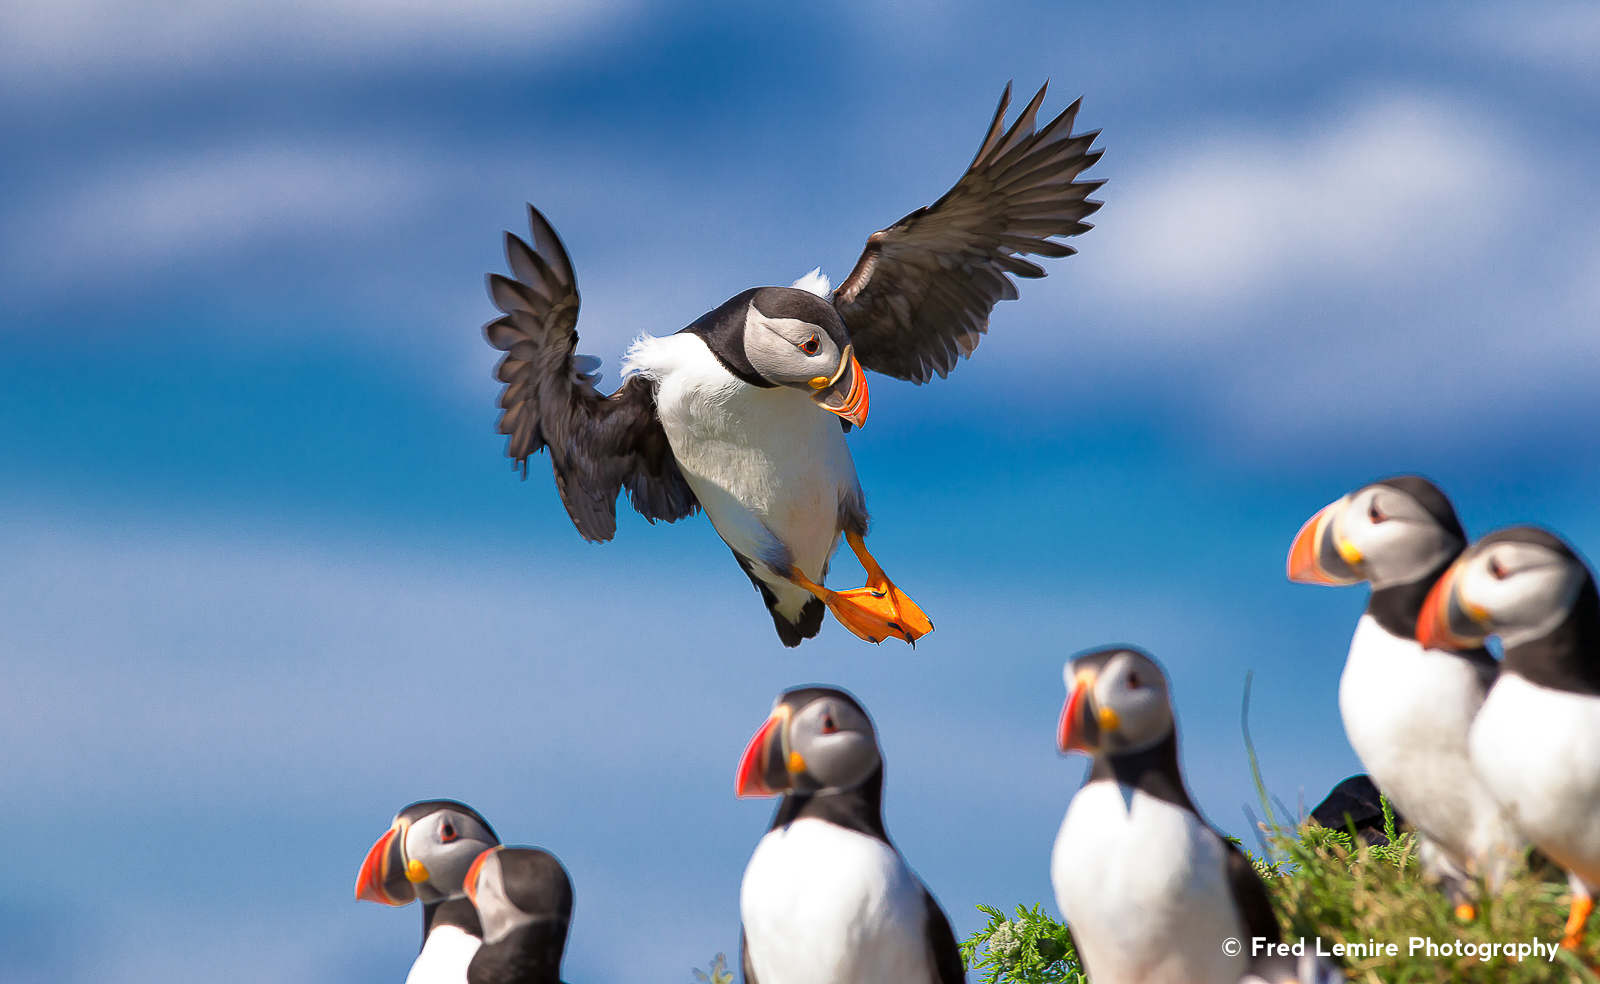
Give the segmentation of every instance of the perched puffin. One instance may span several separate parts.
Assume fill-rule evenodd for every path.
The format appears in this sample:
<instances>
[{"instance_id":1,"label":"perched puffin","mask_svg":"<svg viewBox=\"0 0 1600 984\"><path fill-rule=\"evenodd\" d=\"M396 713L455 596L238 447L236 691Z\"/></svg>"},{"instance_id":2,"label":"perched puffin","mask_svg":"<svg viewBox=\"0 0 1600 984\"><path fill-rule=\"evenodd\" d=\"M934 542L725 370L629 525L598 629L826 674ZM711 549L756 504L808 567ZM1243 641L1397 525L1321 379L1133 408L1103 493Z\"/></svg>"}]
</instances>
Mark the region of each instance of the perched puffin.
<instances>
[{"instance_id":1,"label":"perched puffin","mask_svg":"<svg viewBox=\"0 0 1600 984\"><path fill-rule=\"evenodd\" d=\"M484 327L489 344L506 353L494 372L503 384L499 432L508 435L507 455L527 474L527 458L548 446L557 489L580 535L591 541L610 540L616 531L615 500L623 489L645 519L673 522L703 508L768 607L781 642L791 647L818 634L825 607L856 636L877 644L892 636L911 643L933 629L926 615L889 580L864 544L870 519L843 431L865 423L870 402L864 368L919 384L947 373L978 346L996 302L1018 297L1011 275L1036 279L1046 272L1023 254L1064 257L1076 251L1055 239L1084 233L1100 203L1086 197L1104 182L1074 180L1102 154L1090 148L1098 132L1072 134L1078 101L1037 131L1034 119L1046 91L1043 87L1008 130L1002 126L1011 91L1009 84L972 166L945 196L871 236L849 277L830 293L820 270L788 287L759 287L740 292L672 336L640 336L625 357L622 386L607 397L595 390L599 360L575 354L579 300L572 263L549 221L529 205L532 245L507 232L506 253L514 279L489 274L489 294L503 315ZM842 535L868 573L866 587L837 592L822 586Z\"/></svg>"},{"instance_id":2,"label":"perched puffin","mask_svg":"<svg viewBox=\"0 0 1600 984\"><path fill-rule=\"evenodd\" d=\"M1180 769L1175 719L1164 672L1151 656L1134 648L1116 647L1082 655L1067 663L1064 674L1069 694L1056 730L1059 750L1093 755L1089 779L1072 799L1052 850L1051 875L1057 901L1091 984L1221 984L1337 981L1343 974L1312 956L1253 954L1253 940L1276 945L1282 937L1267 891L1243 852L1211 828L1193 804ZM1230 952L1227 939L1240 942Z\"/></svg>"},{"instance_id":3,"label":"perched puffin","mask_svg":"<svg viewBox=\"0 0 1600 984\"><path fill-rule=\"evenodd\" d=\"M1576 950L1600 887L1600 599L1592 572L1569 544L1541 528L1517 527L1490 534L1463 554L1430 591L1418 626L1423 645L1459 650L1479 647L1490 634L1499 636L1505 653L1501 672L1471 727L1471 761L1486 785L1537 848L1567 871L1574 898L1562 943Z\"/></svg>"},{"instance_id":4,"label":"perched puffin","mask_svg":"<svg viewBox=\"0 0 1600 984\"><path fill-rule=\"evenodd\" d=\"M464 881L465 892L477 910L482 929L482 945L473 956L466 972L467 984L561 984L560 970L573 904L572 883L561 863L547 851L525 847L495 847L481 853L469 868Z\"/></svg>"},{"instance_id":5,"label":"perched puffin","mask_svg":"<svg viewBox=\"0 0 1600 984\"><path fill-rule=\"evenodd\" d=\"M871 719L852 695L834 688L803 687L780 694L767 721L751 740L738 765L736 792L739 797L783 795L771 825L748 864L741 886L742 958L744 984L958 984L965 981L965 967L946 915L888 838L882 816L883 761Z\"/></svg>"},{"instance_id":6,"label":"perched puffin","mask_svg":"<svg viewBox=\"0 0 1600 984\"><path fill-rule=\"evenodd\" d=\"M500 841L486 820L470 807L450 799L414 803L398 813L390 827L369 850L360 871L355 891L356 898L398 907L420 899L423 903L423 946L406 979L406 984L461 984L467 980L466 971L484 936L478 914L464 887L464 878L478 856Z\"/></svg>"},{"instance_id":7,"label":"perched puffin","mask_svg":"<svg viewBox=\"0 0 1600 984\"><path fill-rule=\"evenodd\" d=\"M1498 670L1494 657L1479 645L1454 653L1427 649L1417 638L1417 619L1428 591L1467 545L1466 534L1448 498L1428 479L1407 475L1380 481L1346 495L1315 514L1296 535L1288 560L1288 578L1304 583L1344 585L1370 581L1373 591L1352 639L1338 694L1346 735L1373 781L1415 828L1421 840L1420 854L1428 874L1441 880L1461 919L1474 919L1477 878L1495 892L1512 864L1519 862L1526 841L1470 765L1468 731Z\"/></svg>"}]
</instances>

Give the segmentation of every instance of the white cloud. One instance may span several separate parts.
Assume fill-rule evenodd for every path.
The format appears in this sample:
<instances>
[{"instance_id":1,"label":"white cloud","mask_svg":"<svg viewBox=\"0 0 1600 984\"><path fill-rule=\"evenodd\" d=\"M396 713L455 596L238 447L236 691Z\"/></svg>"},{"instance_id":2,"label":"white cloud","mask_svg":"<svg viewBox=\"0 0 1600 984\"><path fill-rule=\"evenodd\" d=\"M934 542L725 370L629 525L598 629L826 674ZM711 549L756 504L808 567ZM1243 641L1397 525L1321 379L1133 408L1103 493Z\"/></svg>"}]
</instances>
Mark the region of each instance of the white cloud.
<instances>
[{"instance_id":1,"label":"white cloud","mask_svg":"<svg viewBox=\"0 0 1600 984\"><path fill-rule=\"evenodd\" d=\"M282 236L302 238L331 231L362 232L403 212L431 191L435 183L413 160L398 159L369 149L259 141L197 150L181 154L115 161L31 197L25 216L9 223L0 253L8 256L8 278L31 287L89 276L117 278L204 256L224 256L249 244Z\"/></svg>"},{"instance_id":2,"label":"white cloud","mask_svg":"<svg viewBox=\"0 0 1600 984\"><path fill-rule=\"evenodd\" d=\"M11 3L0 6L0 77L48 88L68 87L88 81L125 81L146 72L166 78L239 64L338 60L344 64L425 51L495 52L544 49L620 23L628 11L629 0L236 0L222 4L191 0L159 4L132 0L65 0L49 3Z\"/></svg>"},{"instance_id":3,"label":"white cloud","mask_svg":"<svg viewBox=\"0 0 1600 984\"><path fill-rule=\"evenodd\" d=\"M1286 283L1325 282L1346 277L1389 283L1428 267L1451 263L1461 251L1485 243L1502 222L1516 189L1519 164L1485 121L1450 101L1392 93L1370 100L1294 139L1272 139L1257 131L1215 138L1172 152L1153 170L1121 180L1096 244L1106 255L1098 265L1116 299L1133 307L1236 307Z\"/></svg>"},{"instance_id":4,"label":"white cloud","mask_svg":"<svg viewBox=\"0 0 1600 984\"><path fill-rule=\"evenodd\" d=\"M1522 2L1498 4L1468 22L1467 34L1482 46L1534 65L1591 78L1600 77L1600 7L1591 2L1566 1L1540 4Z\"/></svg>"}]
</instances>

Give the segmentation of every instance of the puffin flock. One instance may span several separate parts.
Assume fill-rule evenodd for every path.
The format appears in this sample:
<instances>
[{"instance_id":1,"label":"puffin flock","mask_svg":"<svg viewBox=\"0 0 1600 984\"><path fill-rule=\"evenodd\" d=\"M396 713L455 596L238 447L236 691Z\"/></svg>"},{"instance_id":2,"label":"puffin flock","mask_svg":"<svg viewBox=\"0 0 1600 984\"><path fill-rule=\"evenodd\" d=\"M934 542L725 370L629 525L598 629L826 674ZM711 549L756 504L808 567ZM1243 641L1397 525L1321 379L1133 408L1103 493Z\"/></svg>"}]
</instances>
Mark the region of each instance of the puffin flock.
<instances>
[{"instance_id":1,"label":"puffin flock","mask_svg":"<svg viewBox=\"0 0 1600 984\"><path fill-rule=\"evenodd\" d=\"M852 273L833 291L818 271L788 287L756 287L735 295L672 336L638 338L625 359L623 384L608 397L595 390L597 360L576 354L579 300L571 259L547 219L530 205L531 242L506 234L510 278L491 273L488 292L502 315L484 328L489 343L506 354L496 368L507 453L526 475L528 457L547 448L560 498L581 536L598 542L616 533L615 498L624 491L645 519L673 522L703 509L762 598L785 647L817 635L826 611L862 640L916 642L933 624L867 552L868 511L843 434L868 419L866 369L919 383L947 373L978 346L995 303L1018 296L1011 276L1044 276L1023 254L1064 258L1099 204L1086 196L1104 182L1077 180L1099 157L1094 133L1072 134L1078 103L1036 129L1043 87L1007 129L1008 86L971 167L945 196L871 236ZM1403 475L1364 486L1315 513L1291 542L1287 574L1294 582L1372 585L1340 682L1339 705L1349 740L1377 786L1417 830L1424 869L1468 921L1535 849L1567 873L1573 897L1562 944L1576 949L1600 884L1600 600L1591 570L1568 543L1542 528L1510 527L1471 544L1448 498L1426 478ZM1069 803L1049 861L1053 888L1086 974L1096 984L1326 984L1345 976L1322 958L1225 947L1223 941L1282 938L1268 891L1246 855L1200 815L1180 769L1176 713L1163 667L1147 651L1121 646L1085 652L1067 662L1056 748L1093 759L1086 781ZM741 960L745 984L957 984L967 975L948 916L887 835L883 812L884 759L869 712L844 688L805 685L781 693L734 766L736 797L780 797L771 823L753 851L740 886ZM575 898L568 873L548 851L503 845L485 817L456 800L428 800L404 807L364 857L355 897L396 907L422 901L423 942L406 984L556 984ZM844 539L868 572L863 588L824 588L830 559Z\"/></svg>"}]
</instances>

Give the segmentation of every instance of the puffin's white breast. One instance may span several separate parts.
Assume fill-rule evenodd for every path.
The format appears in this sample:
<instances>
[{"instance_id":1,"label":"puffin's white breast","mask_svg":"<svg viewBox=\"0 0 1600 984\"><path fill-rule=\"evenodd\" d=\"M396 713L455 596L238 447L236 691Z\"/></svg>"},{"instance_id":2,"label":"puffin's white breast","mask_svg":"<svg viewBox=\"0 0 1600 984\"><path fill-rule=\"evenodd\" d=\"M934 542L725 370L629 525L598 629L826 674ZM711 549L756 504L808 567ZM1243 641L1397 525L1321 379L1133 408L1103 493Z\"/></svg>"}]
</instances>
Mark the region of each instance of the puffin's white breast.
<instances>
[{"instance_id":1,"label":"puffin's white breast","mask_svg":"<svg viewBox=\"0 0 1600 984\"><path fill-rule=\"evenodd\" d=\"M925 930L927 911L922 885L897 853L883 842L818 819L804 818L766 834L757 846L742 880L740 906L749 956L760 984L929 984L935 979Z\"/></svg>"},{"instance_id":2,"label":"puffin's white breast","mask_svg":"<svg viewBox=\"0 0 1600 984\"><path fill-rule=\"evenodd\" d=\"M1483 684L1475 668L1462 657L1422 648L1417 642L1389 634L1371 615L1363 615L1354 635L1340 684L1339 703L1347 737L1372 779L1403 815L1467 874L1492 874L1519 853L1524 839L1503 816L1498 803L1472 767L1467 736L1484 698Z\"/></svg>"},{"instance_id":3,"label":"puffin's white breast","mask_svg":"<svg viewBox=\"0 0 1600 984\"><path fill-rule=\"evenodd\" d=\"M759 388L742 382L726 370L697 335L680 333L669 337L641 339L630 352L628 367L657 381L657 411L682 473L724 541L749 558L766 558L772 534L782 541L807 576L818 581L837 543L840 493L859 493L859 484L839 418L816 405L805 393L790 387Z\"/></svg>"},{"instance_id":4,"label":"puffin's white breast","mask_svg":"<svg viewBox=\"0 0 1600 984\"><path fill-rule=\"evenodd\" d=\"M1600 889L1600 698L1564 692L1539 686L1513 673L1502 674L1490 692L1470 733L1472 760L1486 784L1535 845L1593 888Z\"/></svg>"},{"instance_id":5,"label":"puffin's white breast","mask_svg":"<svg viewBox=\"0 0 1600 984\"><path fill-rule=\"evenodd\" d=\"M1090 782L1073 797L1053 848L1051 870L1058 905L1071 928L1093 984L1237 984L1245 971L1249 940L1242 939L1242 925L1227 879L1226 851L1220 838L1192 812L1112 781ZM1231 957L1223 952L1224 939L1241 939L1244 951Z\"/></svg>"},{"instance_id":6,"label":"puffin's white breast","mask_svg":"<svg viewBox=\"0 0 1600 984\"><path fill-rule=\"evenodd\" d=\"M422 950L408 974L405 984L466 984L468 967L474 955L481 946L481 940L455 926L442 925L434 928L429 934Z\"/></svg>"}]
</instances>

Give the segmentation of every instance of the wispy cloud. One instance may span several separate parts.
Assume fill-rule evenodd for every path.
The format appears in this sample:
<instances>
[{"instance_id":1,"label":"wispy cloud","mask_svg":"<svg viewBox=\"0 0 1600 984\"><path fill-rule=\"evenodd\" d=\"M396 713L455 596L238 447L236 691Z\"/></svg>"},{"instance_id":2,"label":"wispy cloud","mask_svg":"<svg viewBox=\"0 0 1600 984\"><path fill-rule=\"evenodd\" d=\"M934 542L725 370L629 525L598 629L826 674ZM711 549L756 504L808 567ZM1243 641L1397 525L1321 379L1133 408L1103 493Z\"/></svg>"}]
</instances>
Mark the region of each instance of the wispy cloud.
<instances>
[{"instance_id":1,"label":"wispy cloud","mask_svg":"<svg viewBox=\"0 0 1600 984\"><path fill-rule=\"evenodd\" d=\"M35 290L82 278L119 280L185 265L206 273L238 261L236 254L276 245L285 239L301 242L331 234L346 241L360 237L414 206L439 185L414 159L401 159L365 148L302 144L265 140L103 162L73 178L57 179L27 202L0 242L15 289Z\"/></svg>"},{"instance_id":2,"label":"wispy cloud","mask_svg":"<svg viewBox=\"0 0 1600 984\"><path fill-rule=\"evenodd\" d=\"M1102 240L1095 245L1106 254L1099 266L1109 290L1130 306L1241 307L1288 282L1322 284L1356 276L1370 283L1393 283L1428 268L1458 262L1462 253L1479 251L1508 221L1508 209L1528 175L1515 150L1490 122L1451 100L1411 94L1385 94L1360 103L1335 118L1308 125L1299 137L1273 138L1258 128L1201 139L1186 147L1167 149L1165 162L1116 184L1118 204L1108 211Z\"/></svg>"},{"instance_id":3,"label":"wispy cloud","mask_svg":"<svg viewBox=\"0 0 1600 984\"><path fill-rule=\"evenodd\" d=\"M286 60L303 64L381 62L418 53L545 50L626 21L632 0L250 0L220 4L191 0L154 5L133 0L67 0L48 4L11 3L0 7L0 74L13 85L58 89L109 83L125 84L146 77L168 80L199 73Z\"/></svg>"}]
</instances>

